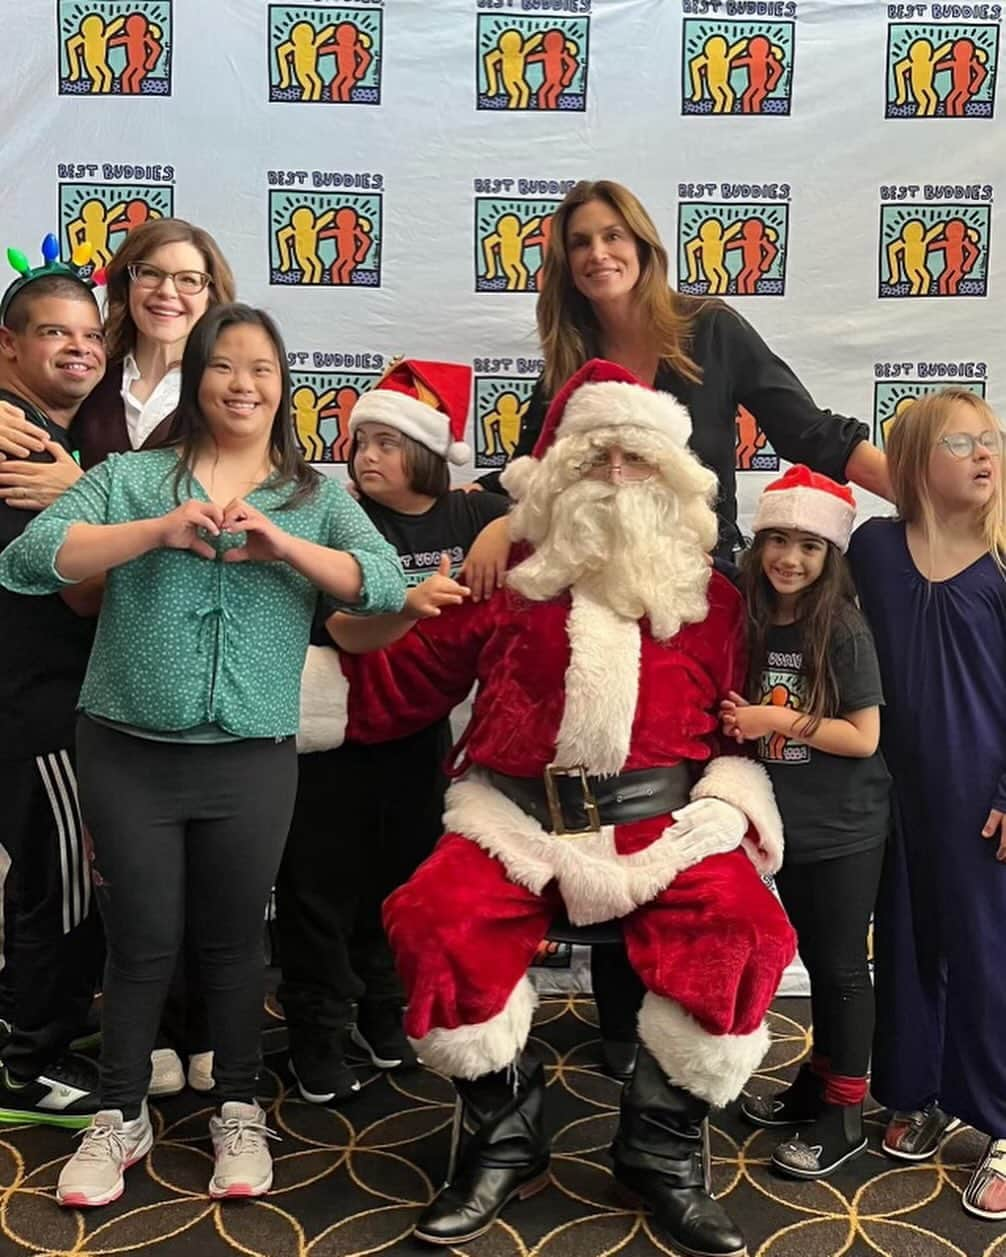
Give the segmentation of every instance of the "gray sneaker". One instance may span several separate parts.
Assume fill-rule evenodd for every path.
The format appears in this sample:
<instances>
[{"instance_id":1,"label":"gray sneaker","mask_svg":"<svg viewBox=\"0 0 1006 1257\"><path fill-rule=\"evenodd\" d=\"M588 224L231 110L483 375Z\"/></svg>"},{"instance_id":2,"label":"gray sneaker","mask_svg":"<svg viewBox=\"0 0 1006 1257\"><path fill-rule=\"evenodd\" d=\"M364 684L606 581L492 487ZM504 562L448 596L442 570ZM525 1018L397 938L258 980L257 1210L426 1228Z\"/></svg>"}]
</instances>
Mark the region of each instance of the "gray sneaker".
<instances>
[{"instance_id":1,"label":"gray sneaker","mask_svg":"<svg viewBox=\"0 0 1006 1257\"><path fill-rule=\"evenodd\" d=\"M223 1104L219 1115L210 1119L209 1127L214 1149L215 1163L214 1173L209 1185L209 1195L215 1199L256 1197L267 1193L272 1185L273 1173L272 1159L267 1143L269 1138L278 1139L278 1135L266 1126L266 1115L257 1103L248 1104L230 1101Z\"/></svg>"},{"instance_id":2,"label":"gray sneaker","mask_svg":"<svg viewBox=\"0 0 1006 1257\"><path fill-rule=\"evenodd\" d=\"M149 1152L153 1142L153 1134L145 1101L139 1117L125 1123L121 1110L103 1110L94 1115L91 1125L79 1133L81 1137L81 1145L60 1172L57 1187L57 1200L60 1205L78 1208L102 1206L121 1197L124 1187L123 1171L140 1160Z\"/></svg>"}]
</instances>

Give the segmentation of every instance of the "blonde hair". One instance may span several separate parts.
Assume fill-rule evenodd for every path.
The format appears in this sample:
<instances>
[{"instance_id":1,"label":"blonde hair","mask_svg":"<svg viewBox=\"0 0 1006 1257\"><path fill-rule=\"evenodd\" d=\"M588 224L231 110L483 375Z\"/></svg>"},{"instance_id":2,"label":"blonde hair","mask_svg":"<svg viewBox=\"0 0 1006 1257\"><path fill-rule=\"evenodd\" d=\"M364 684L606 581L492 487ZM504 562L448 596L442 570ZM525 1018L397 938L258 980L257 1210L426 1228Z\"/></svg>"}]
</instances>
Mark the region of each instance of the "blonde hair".
<instances>
[{"instance_id":1,"label":"blonde hair","mask_svg":"<svg viewBox=\"0 0 1006 1257\"><path fill-rule=\"evenodd\" d=\"M928 477L929 462L934 447L950 421L956 404L968 404L992 430L1001 431L999 419L983 398L964 388L951 387L918 397L894 420L886 444L889 473L899 515L905 522L919 525L931 547L937 535L935 509L929 492ZM981 521L987 550L1006 575L1006 458L1000 456L993 461L995 492L981 509Z\"/></svg>"},{"instance_id":2,"label":"blonde hair","mask_svg":"<svg viewBox=\"0 0 1006 1257\"><path fill-rule=\"evenodd\" d=\"M545 256L536 314L539 336L545 360L544 379L547 396L552 396L578 368L599 352L599 326L591 304L574 285L567 252L566 237L570 219L577 209L595 200L607 204L623 218L635 239L641 271L634 292L661 360L683 378L698 383L702 373L690 355L695 315L710 301L679 295L670 288L668 254L649 215L635 195L621 184L610 180L586 181L579 181L567 194L552 217L552 227Z\"/></svg>"},{"instance_id":3,"label":"blonde hair","mask_svg":"<svg viewBox=\"0 0 1006 1257\"><path fill-rule=\"evenodd\" d=\"M203 229L178 218L150 219L129 231L107 267L107 305L105 323L106 349L109 361L119 360L135 349L137 330L129 309L129 266L149 258L150 254L165 245L177 243L192 244L202 255L206 272L210 275L208 308L215 305L233 303L236 295L235 280L230 267L212 236Z\"/></svg>"}]
</instances>

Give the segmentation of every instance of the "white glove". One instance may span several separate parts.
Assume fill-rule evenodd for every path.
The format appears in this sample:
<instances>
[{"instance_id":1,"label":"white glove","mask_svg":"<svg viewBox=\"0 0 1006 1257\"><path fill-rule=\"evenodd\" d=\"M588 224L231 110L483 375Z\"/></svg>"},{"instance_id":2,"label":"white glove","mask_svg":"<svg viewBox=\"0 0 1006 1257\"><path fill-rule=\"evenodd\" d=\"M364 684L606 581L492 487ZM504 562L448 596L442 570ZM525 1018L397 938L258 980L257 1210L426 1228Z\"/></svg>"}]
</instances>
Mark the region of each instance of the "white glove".
<instances>
[{"instance_id":1,"label":"white glove","mask_svg":"<svg viewBox=\"0 0 1006 1257\"><path fill-rule=\"evenodd\" d=\"M695 801L671 813L675 823L673 835L684 840L696 861L711 855L729 852L739 847L747 831L748 819L742 811L733 805L717 798L707 797Z\"/></svg>"}]
</instances>

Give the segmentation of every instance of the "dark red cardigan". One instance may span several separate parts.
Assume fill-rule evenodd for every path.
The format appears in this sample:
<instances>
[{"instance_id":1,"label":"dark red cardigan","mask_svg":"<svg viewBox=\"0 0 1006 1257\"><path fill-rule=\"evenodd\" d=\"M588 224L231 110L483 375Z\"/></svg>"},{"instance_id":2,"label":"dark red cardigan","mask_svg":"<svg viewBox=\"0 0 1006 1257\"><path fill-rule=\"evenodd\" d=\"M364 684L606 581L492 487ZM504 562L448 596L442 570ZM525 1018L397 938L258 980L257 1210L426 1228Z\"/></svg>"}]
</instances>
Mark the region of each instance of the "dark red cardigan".
<instances>
[{"instance_id":1,"label":"dark red cardigan","mask_svg":"<svg viewBox=\"0 0 1006 1257\"><path fill-rule=\"evenodd\" d=\"M74 447L79 450L81 466L86 470L101 462L111 453L129 452L131 448L121 393L123 365L120 360L109 363L104 377L79 408L69 428L69 435ZM170 417L166 417L151 433L144 443L144 447L155 447L167 432Z\"/></svg>"}]
</instances>

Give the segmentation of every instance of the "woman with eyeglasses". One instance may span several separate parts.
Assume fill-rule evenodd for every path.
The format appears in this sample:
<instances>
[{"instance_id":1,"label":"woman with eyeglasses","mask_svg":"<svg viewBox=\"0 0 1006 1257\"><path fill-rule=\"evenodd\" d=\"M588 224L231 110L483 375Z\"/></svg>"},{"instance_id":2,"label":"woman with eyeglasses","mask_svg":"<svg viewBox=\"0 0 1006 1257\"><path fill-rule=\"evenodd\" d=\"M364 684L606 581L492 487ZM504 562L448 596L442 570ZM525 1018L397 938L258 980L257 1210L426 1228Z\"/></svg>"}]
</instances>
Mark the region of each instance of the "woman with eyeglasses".
<instances>
[{"instance_id":1,"label":"woman with eyeglasses","mask_svg":"<svg viewBox=\"0 0 1006 1257\"><path fill-rule=\"evenodd\" d=\"M107 268L106 346L109 364L105 378L78 413L70 435L77 441L85 471L112 452L122 452L157 443L158 430L178 404L182 355L190 330L210 306L235 300L235 282L230 268L214 239L205 230L179 219L157 219L141 225L128 234Z\"/></svg>"},{"instance_id":2,"label":"woman with eyeglasses","mask_svg":"<svg viewBox=\"0 0 1006 1257\"><path fill-rule=\"evenodd\" d=\"M864 611L875 637L886 703L882 718L882 749L893 778L894 825L881 878L874 930L877 1017L871 1091L891 1112L881 1146L890 1157L915 1164L933 1157L961 1120L988 1136L961 1201L966 1212L987 1220L1006 1221L1006 987L1002 974L1006 918L1006 479L1001 422L982 398L959 387L915 399L894 421L886 446L899 518L871 519L854 533L848 555Z\"/></svg>"},{"instance_id":3,"label":"woman with eyeglasses","mask_svg":"<svg viewBox=\"0 0 1006 1257\"><path fill-rule=\"evenodd\" d=\"M207 231L178 218L152 219L129 232L107 267L106 349L108 365L105 376L78 411L69 433L86 471L108 455L155 444L166 429L165 421L179 403L181 354L193 325L210 306L234 301L236 293L232 271L213 237ZM16 486L17 462L42 449L36 429L25 423L0 423L0 454L6 462L7 482ZM67 458L52 464L48 476L40 477L35 463L24 483L33 490L33 510L47 506L80 477L81 470Z\"/></svg>"},{"instance_id":4,"label":"woman with eyeglasses","mask_svg":"<svg viewBox=\"0 0 1006 1257\"><path fill-rule=\"evenodd\" d=\"M68 433L80 456L80 465L57 451L53 462L20 462L47 448L40 430L26 419L0 421L0 450L5 484L32 496L10 497L8 505L38 510L52 503L86 471L112 454L158 445L179 402L182 354L191 329L209 307L234 301L235 285L232 271L213 237L205 230L178 218L152 219L130 231L107 267L107 304L105 320L107 367L105 375L79 409ZM179 1053L188 1056L188 1084L203 1092L214 1086L204 999L192 958L179 969L166 1010L160 1039L152 1059L151 1095L162 1096L180 1092L187 1081Z\"/></svg>"}]
</instances>

